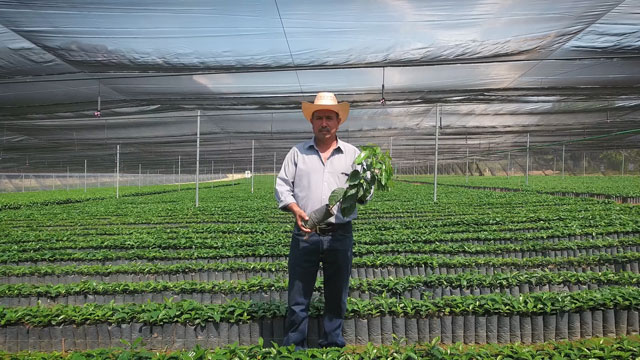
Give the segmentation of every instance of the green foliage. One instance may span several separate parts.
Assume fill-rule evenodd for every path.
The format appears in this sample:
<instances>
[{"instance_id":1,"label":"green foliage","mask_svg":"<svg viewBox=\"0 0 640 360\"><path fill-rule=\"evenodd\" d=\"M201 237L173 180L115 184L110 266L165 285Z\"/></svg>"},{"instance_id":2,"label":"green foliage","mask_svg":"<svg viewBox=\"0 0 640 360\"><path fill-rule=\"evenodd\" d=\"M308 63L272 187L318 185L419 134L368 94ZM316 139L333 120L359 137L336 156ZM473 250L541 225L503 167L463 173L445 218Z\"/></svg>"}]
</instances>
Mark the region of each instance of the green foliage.
<instances>
[{"instance_id":1,"label":"green foliage","mask_svg":"<svg viewBox=\"0 0 640 360\"><path fill-rule=\"evenodd\" d=\"M331 207L335 206L338 202L340 202L344 195L347 189L343 188L337 188L330 194L329 201L329 206Z\"/></svg>"},{"instance_id":2,"label":"green foliage","mask_svg":"<svg viewBox=\"0 0 640 360\"><path fill-rule=\"evenodd\" d=\"M359 167L353 170L349 175L347 181L347 188L337 188L331 193L328 204L332 207L341 202L341 212L343 216L348 217L354 212L358 203L366 203L374 190L379 191L388 191L392 183L393 169L391 163L391 159L388 151L383 153L379 147L371 144L363 146L361 152L353 163Z\"/></svg>"},{"instance_id":3,"label":"green foliage","mask_svg":"<svg viewBox=\"0 0 640 360\"><path fill-rule=\"evenodd\" d=\"M523 294L517 297L499 293L487 295L451 296L428 300L421 300L409 298L395 298L377 297L372 300L348 299L347 318L363 318L388 314L400 317L414 317L425 318L444 315L462 315L469 314L482 315L493 314L510 315L514 314L531 315L554 314L558 312L576 312L605 309L636 309L640 299L640 288L612 286L595 290L585 290L567 293L552 293L542 292ZM0 308L0 326L23 324L29 326L56 326L68 324L76 325L105 323L118 324L137 322L150 325L160 325L168 323L179 323L193 325L203 325L208 322L246 323L254 319L265 317L284 317L286 313L286 304L281 302L256 302L234 299L226 303L205 305L189 300L174 302L114 305L113 303L107 305L89 304L78 306L66 305ZM323 312L323 302L314 301L310 307L310 317L321 317Z\"/></svg>"},{"instance_id":4,"label":"green foliage","mask_svg":"<svg viewBox=\"0 0 640 360\"><path fill-rule=\"evenodd\" d=\"M459 272L454 275L433 275L351 280L351 289L370 295L371 301L349 299L349 316L375 317L389 314L410 317L450 314L545 314L550 312L586 309L637 309L639 275L622 271L597 273L584 271L601 264L620 271L640 261L640 255L632 250L639 245L640 208L606 201L549 196L531 191L500 193L447 186L440 189L441 203L433 204L430 184L416 185L400 182L389 192L376 193L376 201L361 209L355 230L354 267L360 272L417 269L428 274L436 271ZM193 208L193 190L163 192L149 187L149 193L115 199L109 197L74 200L51 193L29 194L31 200L17 201L18 194L6 198L19 206L0 210L0 276L111 276L119 274L129 277L173 274L171 281L121 282L110 283L89 281L55 285L14 284L7 277L0 287L0 296L21 297L50 297L77 295L99 295L157 293L188 294L193 293L243 294L285 290L286 255L291 234L291 216L273 206L273 177L256 177L256 192L251 195L247 181L231 186L202 189L200 208ZM247 322L256 319L282 317L287 310L284 302L258 303L235 301L213 306L194 302L170 302L139 304L1 308L0 319L4 324L101 323L107 319L115 324L136 321L154 324L173 322L196 324L211 321ZM72 353L75 358L230 358L457 358L533 358L531 349L519 345L475 347L450 346L443 348L433 344L409 345L399 344L389 347L379 346L325 350L316 349L297 354L285 347L272 348L231 346L221 349L159 354L142 352L139 345L125 344L130 349ZM636 344L613 340L603 343L549 344L539 348L541 358L634 358ZM568 286L598 284L600 291L559 293L534 293L515 298L500 293L505 289L523 284ZM406 299L406 291L433 292L447 287L465 289L484 287L492 289L492 295L469 297ZM207 282L181 281L209 271L275 273L275 278ZM602 253L594 256L516 258L517 253L581 249L616 250L617 254ZM323 303L313 302L311 309L313 316L319 316ZM351 185L361 183L363 175L350 176ZM493 268L494 275L478 274L482 267ZM317 282L316 291L322 291L323 283ZM157 260L172 260L177 264L162 263ZM571 267L584 272L562 271Z\"/></svg>"},{"instance_id":5,"label":"green foliage","mask_svg":"<svg viewBox=\"0 0 640 360\"><path fill-rule=\"evenodd\" d=\"M103 261L126 260L168 260L179 259L183 260L216 259L257 256L286 257L289 250L287 246L273 245L259 248L253 247L238 247L230 249L188 249L174 250L170 249L126 250L115 252L108 250L96 250L92 252L78 252L70 250L47 250L27 252L16 250L6 251L0 255L0 263L51 261ZM579 241L542 242L538 239L524 239L518 244L501 244L471 245L463 243L444 244L436 242L421 241L413 243L400 243L389 241L385 244L360 244L354 248L354 254L360 256L398 252L423 254L427 253L442 254L492 254L516 252L589 249L597 249L621 246L640 246L640 236L620 239L590 239Z\"/></svg>"},{"instance_id":6,"label":"green foliage","mask_svg":"<svg viewBox=\"0 0 640 360\"><path fill-rule=\"evenodd\" d=\"M414 255L385 255L354 258L353 267L371 267L375 268L392 267L416 267L435 268L439 267L460 268L475 268L479 266L502 267L508 267L522 269L537 268L541 269L574 266L582 267L611 264L624 264L640 261L640 253L634 252L613 255L605 254L553 258L541 256L521 259L515 258L481 257ZM15 265L6 265L0 266L0 276L24 276L67 275L71 274L82 275L146 274L173 274L209 271L285 272L287 268L287 261L277 261L265 263L257 262L250 263L240 261L224 263L213 263L191 262L169 265L146 263L133 263L121 265L70 265L66 266L52 265L35 265L31 266Z\"/></svg>"},{"instance_id":7,"label":"green foliage","mask_svg":"<svg viewBox=\"0 0 640 360\"><path fill-rule=\"evenodd\" d=\"M39 206L60 205L78 203L94 200L102 200L115 197L115 189L111 187L106 187L102 188L91 188L84 192L84 189L58 190L34 192L22 193L12 193L4 194L0 199L0 210L16 209L25 208L33 206ZM120 186L120 197L137 197L158 194L170 193L178 191L177 185L155 185L138 188L137 186ZM196 189L194 184L182 185L181 191L186 191ZM216 184L216 187L229 186L223 182Z\"/></svg>"},{"instance_id":8,"label":"green foliage","mask_svg":"<svg viewBox=\"0 0 640 360\"><path fill-rule=\"evenodd\" d=\"M554 272L548 271L517 271L490 275L468 272L452 275L407 276L399 278L361 279L350 279L350 290L380 295L400 297L409 291L440 287L461 288L476 288L485 287L494 289L509 288L522 284L541 285L581 285L598 284L602 286L612 285L633 286L640 286L640 274L622 271L618 272L585 272L581 273L565 271ZM172 282L160 281L138 282L103 282L85 281L67 284L0 284L0 297L40 297L53 298L76 295L91 295L142 294L169 292L173 294L211 293L222 294L262 293L272 291L285 291L288 287L287 281L282 278L271 279L259 277L255 277L245 281L214 281L210 282L190 281L180 281ZM315 288L320 293L323 289L322 279L319 279Z\"/></svg>"},{"instance_id":9,"label":"green foliage","mask_svg":"<svg viewBox=\"0 0 640 360\"><path fill-rule=\"evenodd\" d=\"M556 193L560 192L578 194L607 195L613 197L640 197L640 176L567 176L563 177L558 175L554 176L529 176L529 186L525 185L525 176L470 176L467 183L466 176L456 176L438 175L438 185L449 185L514 189L532 191L543 193ZM433 178L425 175L418 176L402 176L404 180L432 183Z\"/></svg>"},{"instance_id":10,"label":"green foliage","mask_svg":"<svg viewBox=\"0 0 640 360\"><path fill-rule=\"evenodd\" d=\"M456 344L444 347L438 344L439 340L422 344L407 345L397 338L390 346L375 346L370 343L363 347L349 346L342 348L310 349L303 351L295 351L293 346L285 347L274 344L270 347L264 347L261 338L258 344L247 346L229 345L212 349L204 349L197 345L194 349L174 352L154 352L138 349L101 349L85 351L76 351L69 353L56 353L23 352L16 354L0 353L1 357L13 360L94 360L101 359L178 360L251 359L273 360L288 359L309 360L313 359L342 360L426 359L441 360L467 359L482 360L509 359L574 359L619 360L637 359L640 355L640 341L637 336L615 338L596 338L571 342L567 341L532 345L512 344L501 345L495 344L469 346Z\"/></svg>"}]
</instances>

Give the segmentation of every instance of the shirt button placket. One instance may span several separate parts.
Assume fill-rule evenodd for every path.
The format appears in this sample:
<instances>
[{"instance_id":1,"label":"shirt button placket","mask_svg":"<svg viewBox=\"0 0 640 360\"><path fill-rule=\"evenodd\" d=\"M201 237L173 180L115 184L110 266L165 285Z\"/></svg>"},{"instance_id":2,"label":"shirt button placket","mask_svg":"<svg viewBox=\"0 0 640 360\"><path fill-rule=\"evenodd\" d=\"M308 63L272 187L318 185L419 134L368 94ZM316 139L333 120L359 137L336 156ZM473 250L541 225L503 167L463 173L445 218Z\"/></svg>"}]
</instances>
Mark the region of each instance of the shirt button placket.
<instances>
[{"instance_id":1,"label":"shirt button placket","mask_svg":"<svg viewBox=\"0 0 640 360\"><path fill-rule=\"evenodd\" d=\"M322 202L325 203L325 198L328 191L327 178L327 169L326 165L323 169L323 188L321 198Z\"/></svg>"}]
</instances>

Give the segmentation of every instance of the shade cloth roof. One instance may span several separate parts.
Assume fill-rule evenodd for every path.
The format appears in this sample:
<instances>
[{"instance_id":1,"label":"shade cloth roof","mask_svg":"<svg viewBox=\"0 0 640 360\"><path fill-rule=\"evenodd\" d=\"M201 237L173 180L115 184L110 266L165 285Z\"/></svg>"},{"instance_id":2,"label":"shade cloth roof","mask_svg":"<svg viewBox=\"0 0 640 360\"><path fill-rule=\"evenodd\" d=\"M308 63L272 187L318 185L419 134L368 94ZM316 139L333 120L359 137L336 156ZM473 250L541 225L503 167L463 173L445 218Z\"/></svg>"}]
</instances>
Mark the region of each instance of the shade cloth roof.
<instances>
[{"instance_id":1,"label":"shade cloth roof","mask_svg":"<svg viewBox=\"0 0 640 360\"><path fill-rule=\"evenodd\" d=\"M251 140L256 140L258 167L271 166L275 151L279 162L292 145L311 136L310 129L300 111L300 100L312 101L316 91L335 91L340 101L352 102L351 115L339 135L357 145L373 142L390 148L397 160L433 157L436 113L442 118L440 155L446 160L464 157L464 143L482 144L474 150L520 148L530 132L532 143L537 144L640 128L640 0L414 1L203 1L132 1L55 0L49 1L0 1L0 129L2 133L0 170L40 169L82 165L85 158L98 170L112 168L116 144L121 144L123 166L138 166L166 171L180 154L188 166L195 164L196 111L201 110L202 158L225 168L250 166ZM633 134L588 143L591 149L637 148L640 139ZM101 117L94 116L100 98ZM384 86L385 105L380 105Z\"/></svg>"}]
</instances>

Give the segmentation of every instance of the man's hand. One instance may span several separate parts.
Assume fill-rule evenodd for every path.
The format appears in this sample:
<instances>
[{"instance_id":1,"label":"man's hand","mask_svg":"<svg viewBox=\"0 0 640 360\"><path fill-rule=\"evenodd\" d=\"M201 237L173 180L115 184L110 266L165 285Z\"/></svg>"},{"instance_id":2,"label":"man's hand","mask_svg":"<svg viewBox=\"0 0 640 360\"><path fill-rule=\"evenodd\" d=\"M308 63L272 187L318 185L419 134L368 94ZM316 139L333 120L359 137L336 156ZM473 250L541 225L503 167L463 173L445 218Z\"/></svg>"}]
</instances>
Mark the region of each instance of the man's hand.
<instances>
[{"instance_id":1,"label":"man's hand","mask_svg":"<svg viewBox=\"0 0 640 360\"><path fill-rule=\"evenodd\" d=\"M310 233L312 231L311 230L305 227L304 223L309 220L309 218L304 211L300 210L300 212L296 213L295 212L296 220L296 221L299 227L302 231L306 233Z\"/></svg>"},{"instance_id":2,"label":"man's hand","mask_svg":"<svg viewBox=\"0 0 640 360\"><path fill-rule=\"evenodd\" d=\"M305 212L295 203L290 203L287 207L294 215L298 226L302 231L306 233L310 233L312 231L304 226L304 222L309 220L309 218Z\"/></svg>"}]
</instances>

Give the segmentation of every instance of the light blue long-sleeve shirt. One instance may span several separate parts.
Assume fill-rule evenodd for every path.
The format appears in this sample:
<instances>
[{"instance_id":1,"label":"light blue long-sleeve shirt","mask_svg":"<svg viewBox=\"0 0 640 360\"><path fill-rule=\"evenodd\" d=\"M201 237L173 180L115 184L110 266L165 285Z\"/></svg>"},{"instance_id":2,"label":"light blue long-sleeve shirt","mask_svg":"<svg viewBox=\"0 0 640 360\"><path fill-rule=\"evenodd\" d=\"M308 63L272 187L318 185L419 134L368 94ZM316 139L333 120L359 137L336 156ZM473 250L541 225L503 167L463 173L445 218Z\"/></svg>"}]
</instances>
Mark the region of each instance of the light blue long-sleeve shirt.
<instances>
[{"instance_id":1,"label":"light blue long-sleeve shirt","mask_svg":"<svg viewBox=\"0 0 640 360\"><path fill-rule=\"evenodd\" d=\"M285 210L289 204L296 203L308 215L314 210L328 203L331 192L338 187L346 187L349 174L354 168L354 161L361 151L354 146L339 139L337 145L324 164L313 138L293 147L286 156L276 182L275 194L279 208ZM350 221L356 218L357 210L347 218L344 218L340 212L328 220L329 222L342 223Z\"/></svg>"}]
</instances>

